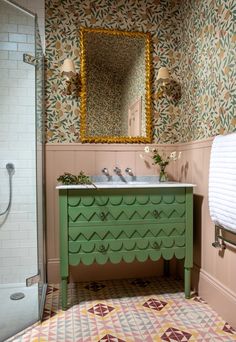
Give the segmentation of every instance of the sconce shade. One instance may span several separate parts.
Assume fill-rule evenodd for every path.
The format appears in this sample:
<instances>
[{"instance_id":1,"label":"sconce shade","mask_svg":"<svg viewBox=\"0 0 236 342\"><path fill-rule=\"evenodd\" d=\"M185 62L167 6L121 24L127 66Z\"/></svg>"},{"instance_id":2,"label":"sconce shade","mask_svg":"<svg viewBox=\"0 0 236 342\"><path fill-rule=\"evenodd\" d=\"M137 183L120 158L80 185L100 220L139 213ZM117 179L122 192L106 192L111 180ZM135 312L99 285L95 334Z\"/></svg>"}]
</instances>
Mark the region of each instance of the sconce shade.
<instances>
[{"instance_id":1,"label":"sconce shade","mask_svg":"<svg viewBox=\"0 0 236 342\"><path fill-rule=\"evenodd\" d=\"M73 60L66 58L68 59L65 59L61 68L62 75L64 75L70 78L71 77L73 77L76 73L75 66Z\"/></svg>"},{"instance_id":2,"label":"sconce shade","mask_svg":"<svg viewBox=\"0 0 236 342\"><path fill-rule=\"evenodd\" d=\"M165 67L161 67L158 72L157 81L159 83L166 84L170 82L170 75L168 69Z\"/></svg>"}]
</instances>

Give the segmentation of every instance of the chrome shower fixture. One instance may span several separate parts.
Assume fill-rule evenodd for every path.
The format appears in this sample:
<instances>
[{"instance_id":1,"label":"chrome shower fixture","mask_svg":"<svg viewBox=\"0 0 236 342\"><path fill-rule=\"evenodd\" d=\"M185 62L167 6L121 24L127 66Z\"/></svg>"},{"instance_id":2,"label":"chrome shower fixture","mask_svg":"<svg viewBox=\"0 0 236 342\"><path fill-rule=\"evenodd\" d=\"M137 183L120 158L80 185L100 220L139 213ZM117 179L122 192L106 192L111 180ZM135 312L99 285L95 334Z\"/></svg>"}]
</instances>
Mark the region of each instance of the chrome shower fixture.
<instances>
[{"instance_id":1,"label":"chrome shower fixture","mask_svg":"<svg viewBox=\"0 0 236 342\"><path fill-rule=\"evenodd\" d=\"M15 170L15 168L13 163L7 163L6 166L7 171L10 177L11 176L14 174Z\"/></svg>"}]
</instances>

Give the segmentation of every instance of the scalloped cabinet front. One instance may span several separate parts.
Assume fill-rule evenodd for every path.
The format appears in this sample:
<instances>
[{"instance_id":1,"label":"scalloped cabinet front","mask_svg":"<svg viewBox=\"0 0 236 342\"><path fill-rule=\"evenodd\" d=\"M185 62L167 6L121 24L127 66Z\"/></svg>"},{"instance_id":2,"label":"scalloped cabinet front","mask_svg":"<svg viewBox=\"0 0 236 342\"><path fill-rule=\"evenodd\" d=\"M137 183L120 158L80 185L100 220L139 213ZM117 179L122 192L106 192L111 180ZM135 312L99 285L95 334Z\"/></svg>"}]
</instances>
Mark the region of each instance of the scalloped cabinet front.
<instances>
[{"instance_id":1,"label":"scalloped cabinet front","mask_svg":"<svg viewBox=\"0 0 236 342\"><path fill-rule=\"evenodd\" d=\"M192 221L193 191L191 187L177 187L165 188L124 189L59 189L60 205L60 266L62 285L62 306L64 311L67 306L67 284L69 273L69 265L77 265L81 263L89 266L93 263L104 264L108 262L117 263L121 261L130 262L137 260L141 262L149 258L155 261L161 257L165 260L169 260L175 256L178 259L184 259L185 275L185 297L190 298L190 270L193 264L192 256L193 252Z\"/></svg>"}]
</instances>

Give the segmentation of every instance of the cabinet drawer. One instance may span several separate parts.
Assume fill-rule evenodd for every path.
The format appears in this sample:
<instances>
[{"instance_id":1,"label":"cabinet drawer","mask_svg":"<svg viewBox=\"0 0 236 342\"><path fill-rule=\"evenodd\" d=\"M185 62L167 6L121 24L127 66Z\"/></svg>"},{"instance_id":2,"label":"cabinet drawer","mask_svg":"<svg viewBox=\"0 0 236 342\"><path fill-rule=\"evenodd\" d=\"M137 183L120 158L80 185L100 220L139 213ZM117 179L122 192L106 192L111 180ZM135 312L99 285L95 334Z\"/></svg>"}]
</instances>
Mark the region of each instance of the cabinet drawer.
<instances>
[{"instance_id":1,"label":"cabinet drawer","mask_svg":"<svg viewBox=\"0 0 236 342\"><path fill-rule=\"evenodd\" d=\"M95 226L91 226L85 227L81 225L73 226L70 225L68 231L69 237L69 241L97 241L116 240L121 240L133 238L151 238L162 237L181 236L185 236L185 223L174 223L152 224L144 222L143 223L132 225L120 225L115 226L111 225Z\"/></svg>"},{"instance_id":2,"label":"cabinet drawer","mask_svg":"<svg viewBox=\"0 0 236 342\"><path fill-rule=\"evenodd\" d=\"M181 247L185 246L185 236L171 236L169 237L154 237L139 239L141 238L119 239L108 240L102 241L104 240L88 241L69 241L69 253L75 254L78 253L92 253L96 252L105 254L111 252L125 251L140 250L152 249L157 250L164 248Z\"/></svg>"},{"instance_id":3,"label":"cabinet drawer","mask_svg":"<svg viewBox=\"0 0 236 342\"><path fill-rule=\"evenodd\" d=\"M130 223L142 221L149 222L169 222L173 221L184 222L185 218L185 205L176 203L171 205L163 204L155 205L151 204L145 205L134 205L130 207L121 205L116 207L99 207L95 206L89 207L68 207L68 217L69 223L79 223L84 224L89 223L89 224L93 223L97 224L98 223L104 224L105 223L121 223L130 222Z\"/></svg>"},{"instance_id":4,"label":"cabinet drawer","mask_svg":"<svg viewBox=\"0 0 236 342\"><path fill-rule=\"evenodd\" d=\"M184 258L185 254L185 236L173 236L171 237L136 239L135 238L119 240L93 241L69 241L69 263L72 265L76 265L81 262L85 264L92 264L93 262L104 263L108 261L115 263L120 262L122 259L128 262L132 262L135 258L140 261L146 261L149 257L153 260L158 260L162 255L165 259L170 260L174 256L180 259Z\"/></svg>"},{"instance_id":5,"label":"cabinet drawer","mask_svg":"<svg viewBox=\"0 0 236 342\"><path fill-rule=\"evenodd\" d=\"M110 222L116 224L128 222L132 223L145 221L150 222L183 222L185 219L186 208L185 203L185 191L181 188L171 192L167 189L156 192L149 188L145 195L141 189L136 189L136 191L132 193L125 191L123 191L121 195L118 190L111 194L107 191L98 190L88 194L88 191L84 194L74 191L68 198L68 217L69 223L98 224L109 223Z\"/></svg>"},{"instance_id":6,"label":"cabinet drawer","mask_svg":"<svg viewBox=\"0 0 236 342\"><path fill-rule=\"evenodd\" d=\"M104 207L110 207L122 205L126 206L154 204L154 205L161 204L185 203L185 188L161 188L157 189L153 188L143 189L122 189L117 188L113 189L100 189L94 190L90 189L89 191L85 190L68 190L68 207L89 207L93 206Z\"/></svg>"}]
</instances>

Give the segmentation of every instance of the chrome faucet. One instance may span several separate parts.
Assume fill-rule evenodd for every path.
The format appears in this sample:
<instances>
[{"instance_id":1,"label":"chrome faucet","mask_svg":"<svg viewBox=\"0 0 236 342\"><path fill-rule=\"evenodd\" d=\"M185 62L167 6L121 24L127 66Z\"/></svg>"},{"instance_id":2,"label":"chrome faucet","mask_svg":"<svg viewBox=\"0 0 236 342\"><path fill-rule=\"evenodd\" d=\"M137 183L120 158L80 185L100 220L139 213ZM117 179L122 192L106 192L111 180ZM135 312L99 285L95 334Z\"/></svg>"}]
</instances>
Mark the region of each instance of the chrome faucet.
<instances>
[{"instance_id":1,"label":"chrome faucet","mask_svg":"<svg viewBox=\"0 0 236 342\"><path fill-rule=\"evenodd\" d=\"M115 167L114 170L114 171L118 176L122 176L121 169L119 167Z\"/></svg>"},{"instance_id":2,"label":"chrome faucet","mask_svg":"<svg viewBox=\"0 0 236 342\"><path fill-rule=\"evenodd\" d=\"M131 168L127 167L125 170L126 173L130 176L134 176L133 172Z\"/></svg>"},{"instance_id":3,"label":"chrome faucet","mask_svg":"<svg viewBox=\"0 0 236 342\"><path fill-rule=\"evenodd\" d=\"M103 173L107 176L109 176L109 172L107 168L103 168L102 170L102 174Z\"/></svg>"},{"instance_id":4,"label":"chrome faucet","mask_svg":"<svg viewBox=\"0 0 236 342\"><path fill-rule=\"evenodd\" d=\"M103 174L107 177L108 181L110 181L112 177L111 176L109 173L108 169L106 168L104 168L101 170Z\"/></svg>"}]
</instances>

